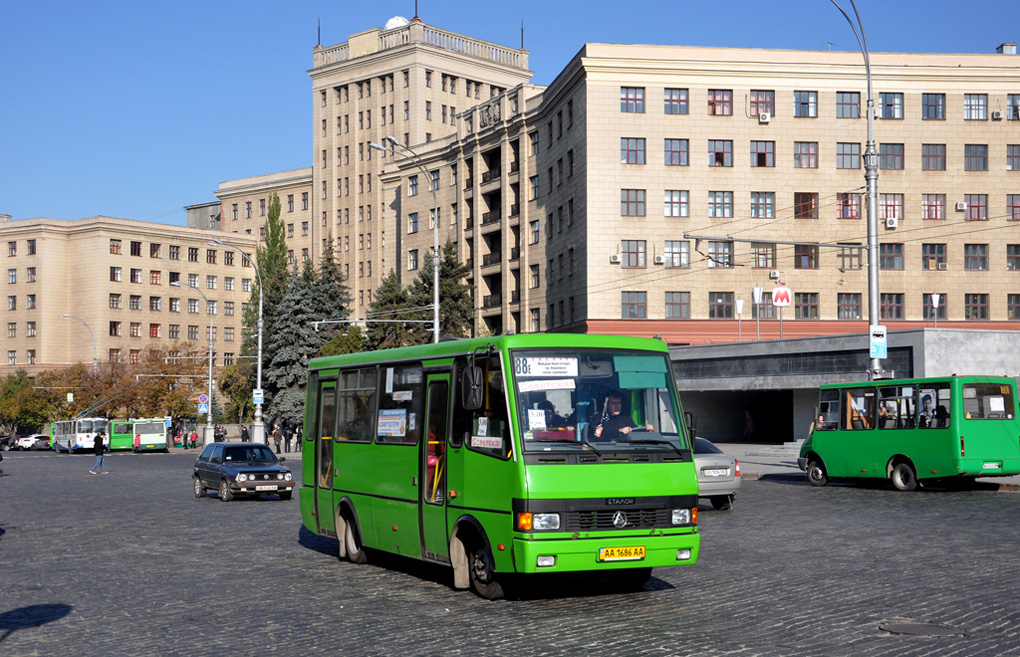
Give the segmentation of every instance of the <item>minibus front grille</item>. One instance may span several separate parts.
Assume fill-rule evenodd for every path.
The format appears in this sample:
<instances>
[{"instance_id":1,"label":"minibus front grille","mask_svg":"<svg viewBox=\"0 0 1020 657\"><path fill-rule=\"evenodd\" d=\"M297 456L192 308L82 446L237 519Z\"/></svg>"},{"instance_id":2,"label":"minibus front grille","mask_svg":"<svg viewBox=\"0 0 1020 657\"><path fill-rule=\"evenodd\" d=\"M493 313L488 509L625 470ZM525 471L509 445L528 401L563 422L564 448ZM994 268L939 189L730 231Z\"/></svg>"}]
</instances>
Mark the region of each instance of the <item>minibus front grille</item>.
<instances>
[{"instance_id":1,"label":"minibus front grille","mask_svg":"<svg viewBox=\"0 0 1020 657\"><path fill-rule=\"evenodd\" d=\"M628 508L626 509L613 509L574 511L566 513L566 531L602 531L665 528L671 527L670 522L670 509L642 509ZM617 513L622 513L622 519L618 519ZM620 521L625 521L624 526L619 526Z\"/></svg>"}]
</instances>

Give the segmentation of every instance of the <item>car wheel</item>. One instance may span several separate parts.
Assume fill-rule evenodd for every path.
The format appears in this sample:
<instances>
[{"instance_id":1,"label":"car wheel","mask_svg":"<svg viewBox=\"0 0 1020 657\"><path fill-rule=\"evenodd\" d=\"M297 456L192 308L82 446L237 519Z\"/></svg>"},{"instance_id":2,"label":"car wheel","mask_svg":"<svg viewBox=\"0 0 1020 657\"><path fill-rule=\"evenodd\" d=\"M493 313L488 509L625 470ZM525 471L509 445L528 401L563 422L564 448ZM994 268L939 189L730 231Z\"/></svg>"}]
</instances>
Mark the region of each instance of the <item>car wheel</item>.
<instances>
[{"instance_id":1,"label":"car wheel","mask_svg":"<svg viewBox=\"0 0 1020 657\"><path fill-rule=\"evenodd\" d=\"M502 586L496 579L492 558L484 544L481 540L477 540L473 546L468 557L469 576L471 588L481 597L488 600L497 600L504 597L504 592Z\"/></svg>"},{"instance_id":2,"label":"car wheel","mask_svg":"<svg viewBox=\"0 0 1020 657\"><path fill-rule=\"evenodd\" d=\"M206 490L199 477L194 475L193 480L193 485L194 493L196 498L202 498L206 497Z\"/></svg>"},{"instance_id":3,"label":"car wheel","mask_svg":"<svg viewBox=\"0 0 1020 657\"><path fill-rule=\"evenodd\" d=\"M911 464L904 462L899 462L893 469L891 476L893 485L900 491L914 491L917 487L917 479Z\"/></svg>"},{"instance_id":4,"label":"car wheel","mask_svg":"<svg viewBox=\"0 0 1020 657\"><path fill-rule=\"evenodd\" d=\"M807 479L812 486L825 486L828 482L828 477L825 468L821 461L813 460L808 463L807 470Z\"/></svg>"},{"instance_id":5,"label":"car wheel","mask_svg":"<svg viewBox=\"0 0 1020 657\"><path fill-rule=\"evenodd\" d=\"M346 545L347 558L353 563L359 564L363 564L367 562L367 555L364 550L356 533L353 522L348 516L345 523L345 534L344 538Z\"/></svg>"},{"instance_id":6,"label":"car wheel","mask_svg":"<svg viewBox=\"0 0 1020 657\"><path fill-rule=\"evenodd\" d=\"M292 491L284 491L279 493L279 496L281 500L286 501L290 500L292 497Z\"/></svg>"},{"instance_id":7,"label":"car wheel","mask_svg":"<svg viewBox=\"0 0 1020 657\"><path fill-rule=\"evenodd\" d=\"M0 450L4 451L8 451L10 450L10 446L8 444L4 443L3 445L0 445Z\"/></svg>"},{"instance_id":8,"label":"car wheel","mask_svg":"<svg viewBox=\"0 0 1020 657\"><path fill-rule=\"evenodd\" d=\"M719 510L728 510L732 507L733 496L729 495L725 495L721 496L713 496L709 498L714 509Z\"/></svg>"},{"instance_id":9,"label":"car wheel","mask_svg":"<svg viewBox=\"0 0 1020 657\"><path fill-rule=\"evenodd\" d=\"M219 490L219 495L220 499L224 502L228 502L233 500L234 496L230 489L228 482L222 479Z\"/></svg>"}]
</instances>

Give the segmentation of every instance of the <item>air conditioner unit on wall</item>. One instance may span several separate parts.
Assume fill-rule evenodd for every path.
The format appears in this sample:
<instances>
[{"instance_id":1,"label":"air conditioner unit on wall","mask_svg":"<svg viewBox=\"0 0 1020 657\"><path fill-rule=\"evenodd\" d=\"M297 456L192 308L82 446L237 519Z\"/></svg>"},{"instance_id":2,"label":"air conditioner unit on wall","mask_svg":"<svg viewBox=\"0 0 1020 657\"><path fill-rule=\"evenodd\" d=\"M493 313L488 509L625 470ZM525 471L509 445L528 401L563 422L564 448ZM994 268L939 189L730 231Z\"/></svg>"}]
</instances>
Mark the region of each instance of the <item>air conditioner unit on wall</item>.
<instances>
[{"instance_id":1,"label":"air conditioner unit on wall","mask_svg":"<svg viewBox=\"0 0 1020 657\"><path fill-rule=\"evenodd\" d=\"M992 120L1002 120L1003 118L1003 112L1000 110L995 110L991 112L991 116Z\"/></svg>"},{"instance_id":2,"label":"air conditioner unit on wall","mask_svg":"<svg viewBox=\"0 0 1020 657\"><path fill-rule=\"evenodd\" d=\"M962 212L967 210L967 206L966 202L956 202L955 207L956 211Z\"/></svg>"},{"instance_id":3,"label":"air conditioner unit on wall","mask_svg":"<svg viewBox=\"0 0 1020 657\"><path fill-rule=\"evenodd\" d=\"M939 271L944 271L948 270L948 263L938 263L937 267Z\"/></svg>"},{"instance_id":4,"label":"air conditioner unit on wall","mask_svg":"<svg viewBox=\"0 0 1020 657\"><path fill-rule=\"evenodd\" d=\"M768 124L771 119L771 114L768 112L763 112L758 115L758 122L761 124Z\"/></svg>"},{"instance_id":5,"label":"air conditioner unit on wall","mask_svg":"<svg viewBox=\"0 0 1020 657\"><path fill-rule=\"evenodd\" d=\"M769 279L774 280L779 279L782 273L778 270L771 270L769 273Z\"/></svg>"},{"instance_id":6,"label":"air conditioner unit on wall","mask_svg":"<svg viewBox=\"0 0 1020 657\"><path fill-rule=\"evenodd\" d=\"M620 264L621 262L621 256L618 254L612 254L610 257L610 263L613 264Z\"/></svg>"},{"instance_id":7,"label":"air conditioner unit on wall","mask_svg":"<svg viewBox=\"0 0 1020 657\"><path fill-rule=\"evenodd\" d=\"M888 229L894 229L898 227L898 219L894 217L890 217L885 219L885 227Z\"/></svg>"},{"instance_id":8,"label":"air conditioner unit on wall","mask_svg":"<svg viewBox=\"0 0 1020 657\"><path fill-rule=\"evenodd\" d=\"M654 264L659 265L663 265L665 262L665 257L661 255L658 255L654 256Z\"/></svg>"}]
</instances>

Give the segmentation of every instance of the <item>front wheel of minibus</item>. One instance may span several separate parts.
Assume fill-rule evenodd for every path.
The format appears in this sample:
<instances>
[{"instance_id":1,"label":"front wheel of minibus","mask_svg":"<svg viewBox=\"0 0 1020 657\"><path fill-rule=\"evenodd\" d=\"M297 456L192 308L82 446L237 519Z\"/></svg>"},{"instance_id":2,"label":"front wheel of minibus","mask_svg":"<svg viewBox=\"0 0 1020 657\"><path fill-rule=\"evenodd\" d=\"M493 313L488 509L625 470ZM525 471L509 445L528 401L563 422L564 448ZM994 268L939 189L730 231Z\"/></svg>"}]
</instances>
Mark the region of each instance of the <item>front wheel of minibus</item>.
<instances>
[{"instance_id":1,"label":"front wheel of minibus","mask_svg":"<svg viewBox=\"0 0 1020 657\"><path fill-rule=\"evenodd\" d=\"M807 479L812 486L825 486L828 482L828 478L827 473L821 461L817 460L811 460L807 466Z\"/></svg>"},{"instance_id":2,"label":"front wheel of minibus","mask_svg":"<svg viewBox=\"0 0 1020 657\"><path fill-rule=\"evenodd\" d=\"M497 600L505 597L502 585L496 580L492 557L482 541L477 541L470 549L468 560L470 583L473 590L481 597L488 600Z\"/></svg>"},{"instance_id":3,"label":"front wheel of minibus","mask_svg":"<svg viewBox=\"0 0 1020 657\"><path fill-rule=\"evenodd\" d=\"M907 462L899 462L894 467L891 476L892 483L899 491L914 491L917 487L917 479L912 466Z\"/></svg>"}]
</instances>

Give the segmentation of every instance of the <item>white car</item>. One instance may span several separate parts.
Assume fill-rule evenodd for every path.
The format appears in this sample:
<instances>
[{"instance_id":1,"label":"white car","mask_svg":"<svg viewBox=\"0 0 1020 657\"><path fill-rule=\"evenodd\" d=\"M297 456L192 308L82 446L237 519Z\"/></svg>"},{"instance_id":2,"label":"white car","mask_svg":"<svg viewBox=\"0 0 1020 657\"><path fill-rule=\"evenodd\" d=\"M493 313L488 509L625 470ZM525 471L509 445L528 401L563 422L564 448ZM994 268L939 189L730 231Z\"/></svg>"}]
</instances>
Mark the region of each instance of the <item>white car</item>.
<instances>
[{"instance_id":1,"label":"white car","mask_svg":"<svg viewBox=\"0 0 1020 657\"><path fill-rule=\"evenodd\" d=\"M699 484L699 497L709 499L715 509L720 510L730 510L733 501L739 491L741 483L739 462L733 457L725 454L719 448L709 441L702 438L695 438L693 453Z\"/></svg>"},{"instance_id":2,"label":"white car","mask_svg":"<svg viewBox=\"0 0 1020 657\"><path fill-rule=\"evenodd\" d=\"M42 434L34 434L32 435L22 436L18 438L14 448L21 450L26 450L39 449L38 443L41 441L44 442L48 440L49 436Z\"/></svg>"}]
</instances>

